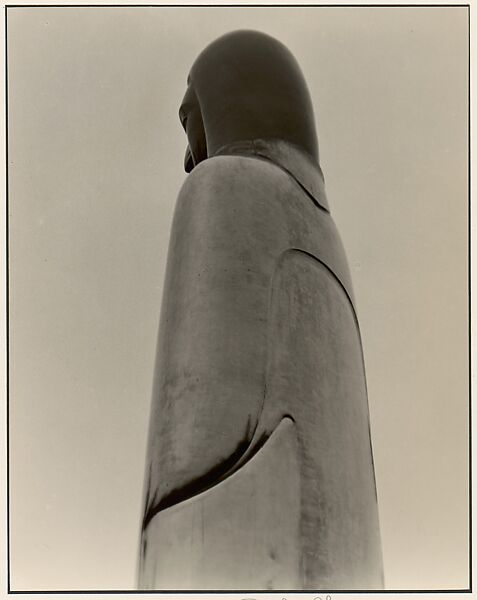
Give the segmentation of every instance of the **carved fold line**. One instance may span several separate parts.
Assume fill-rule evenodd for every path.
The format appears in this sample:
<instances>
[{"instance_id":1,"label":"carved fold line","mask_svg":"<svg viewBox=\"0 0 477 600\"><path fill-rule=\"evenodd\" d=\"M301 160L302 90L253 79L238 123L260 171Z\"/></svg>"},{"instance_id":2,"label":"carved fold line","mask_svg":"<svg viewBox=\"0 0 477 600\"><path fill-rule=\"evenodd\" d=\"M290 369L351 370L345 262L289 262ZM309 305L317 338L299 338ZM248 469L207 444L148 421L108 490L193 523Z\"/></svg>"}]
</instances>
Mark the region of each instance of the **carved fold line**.
<instances>
[{"instance_id":1,"label":"carved fold line","mask_svg":"<svg viewBox=\"0 0 477 600\"><path fill-rule=\"evenodd\" d=\"M349 302L354 320L356 325L357 333L359 341L360 353L364 378L365 393L368 412L368 416L370 414L369 407L369 401L366 374L366 370L361 332L354 302L348 291L343 283L339 278L326 263L322 261L314 255L306 251L299 248L291 248L282 253L279 260L281 260L286 254L296 252L304 254L316 261L325 268L345 294ZM374 455L372 446L371 425L369 417L368 418L368 436L370 447L375 497L378 502L377 493L376 474L374 462Z\"/></svg>"},{"instance_id":2,"label":"carved fold line","mask_svg":"<svg viewBox=\"0 0 477 600\"><path fill-rule=\"evenodd\" d=\"M326 270L339 285L341 287L350 303L352 310L354 319L359 331L359 324L356 310L354 301L350 292L345 285L334 271L322 260L315 255L308 251L297 247L293 247L286 250L281 253L277 262L282 261L285 255L294 253L294 252L303 254L314 260L324 267Z\"/></svg>"},{"instance_id":3,"label":"carved fold line","mask_svg":"<svg viewBox=\"0 0 477 600\"><path fill-rule=\"evenodd\" d=\"M295 424L293 417L287 414L281 417L276 427L268 434L264 433L255 444L250 443L235 462L235 463L219 476L215 478L213 482L204 485L204 476L187 484L180 489L175 491L174 497L170 494L148 512L143 520L142 531L144 532L151 521L158 513L192 499L212 489L221 484L247 465L263 448L265 444L273 435L284 421L290 421ZM223 469L224 465L229 464L232 458L236 459L237 450L228 460L217 466L208 473L209 477L213 470Z\"/></svg>"},{"instance_id":4,"label":"carved fold line","mask_svg":"<svg viewBox=\"0 0 477 600\"><path fill-rule=\"evenodd\" d=\"M210 470L180 487L173 490L166 495L156 504L152 504L146 511L143 519L142 530L144 531L151 520L157 513L165 509L182 502L213 486L223 478L224 474L228 472L238 462L249 446L248 440L243 440L238 445L234 452L222 462L213 466Z\"/></svg>"}]
</instances>

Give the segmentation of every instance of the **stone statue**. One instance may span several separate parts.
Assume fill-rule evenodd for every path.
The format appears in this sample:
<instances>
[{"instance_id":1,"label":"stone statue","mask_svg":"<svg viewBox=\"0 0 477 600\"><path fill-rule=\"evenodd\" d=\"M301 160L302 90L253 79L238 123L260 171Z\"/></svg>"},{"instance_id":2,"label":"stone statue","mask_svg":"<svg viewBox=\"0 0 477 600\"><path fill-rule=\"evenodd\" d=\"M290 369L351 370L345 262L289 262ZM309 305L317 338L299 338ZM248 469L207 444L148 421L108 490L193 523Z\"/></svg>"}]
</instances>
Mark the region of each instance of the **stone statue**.
<instances>
[{"instance_id":1,"label":"stone statue","mask_svg":"<svg viewBox=\"0 0 477 600\"><path fill-rule=\"evenodd\" d=\"M163 299L152 402L139 571L139 589L242 590L303 590L380 589L383 583L378 516L363 357L350 277L341 241L329 211L320 167L312 106L306 84L295 59L281 43L259 32L239 31L220 37L202 52L192 67L180 114L189 141L184 167L189 174L180 192L173 221Z\"/></svg>"}]
</instances>

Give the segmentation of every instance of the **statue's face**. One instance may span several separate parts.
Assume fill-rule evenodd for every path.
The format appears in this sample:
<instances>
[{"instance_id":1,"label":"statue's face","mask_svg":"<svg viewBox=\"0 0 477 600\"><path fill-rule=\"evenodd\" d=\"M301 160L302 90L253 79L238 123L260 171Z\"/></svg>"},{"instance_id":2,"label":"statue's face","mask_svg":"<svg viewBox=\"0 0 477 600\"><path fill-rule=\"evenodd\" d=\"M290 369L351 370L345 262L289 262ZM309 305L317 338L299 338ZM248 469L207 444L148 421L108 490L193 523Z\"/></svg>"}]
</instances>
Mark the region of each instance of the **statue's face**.
<instances>
[{"instance_id":1,"label":"statue's face","mask_svg":"<svg viewBox=\"0 0 477 600\"><path fill-rule=\"evenodd\" d=\"M185 171L188 173L200 162L207 158L207 148L205 132L202 117L198 100L192 85L188 82L188 87L179 110L179 116L183 127L187 134L188 142L184 163Z\"/></svg>"}]
</instances>

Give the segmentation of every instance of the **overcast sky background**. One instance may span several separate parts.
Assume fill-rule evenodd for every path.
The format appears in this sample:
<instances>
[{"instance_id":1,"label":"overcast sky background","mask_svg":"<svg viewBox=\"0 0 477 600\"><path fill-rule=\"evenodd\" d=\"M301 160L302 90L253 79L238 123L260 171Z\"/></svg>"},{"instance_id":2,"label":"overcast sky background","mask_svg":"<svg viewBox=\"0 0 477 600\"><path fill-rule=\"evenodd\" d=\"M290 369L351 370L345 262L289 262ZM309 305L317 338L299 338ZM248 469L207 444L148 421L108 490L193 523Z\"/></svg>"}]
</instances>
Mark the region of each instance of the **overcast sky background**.
<instances>
[{"instance_id":1,"label":"overcast sky background","mask_svg":"<svg viewBox=\"0 0 477 600\"><path fill-rule=\"evenodd\" d=\"M185 176L182 167L186 140L177 116L190 66L206 44L227 31L246 27L270 33L289 47L302 67L314 102L321 158L331 209L347 251L355 289L365 355L386 581L390 589L456 588L468 586L467 203L467 12L465 8L17 8L8 10L10 230L10 431L11 589L134 589L153 363L170 226L175 200Z\"/></svg>"}]
</instances>

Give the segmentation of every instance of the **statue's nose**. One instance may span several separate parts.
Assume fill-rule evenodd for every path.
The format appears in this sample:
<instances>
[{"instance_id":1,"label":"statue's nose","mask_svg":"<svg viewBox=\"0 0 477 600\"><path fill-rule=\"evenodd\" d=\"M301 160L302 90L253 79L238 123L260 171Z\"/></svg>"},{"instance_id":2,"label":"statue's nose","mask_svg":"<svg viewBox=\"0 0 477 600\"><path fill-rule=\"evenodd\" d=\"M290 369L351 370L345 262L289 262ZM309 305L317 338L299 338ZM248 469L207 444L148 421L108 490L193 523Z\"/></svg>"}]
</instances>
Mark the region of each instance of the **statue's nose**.
<instances>
[{"instance_id":1,"label":"statue's nose","mask_svg":"<svg viewBox=\"0 0 477 600\"><path fill-rule=\"evenodd\" d=\"M191 172L194 166L194 163L191 151L189 145L188 145L186 149L186 151L184 161L184 168L187 173Z\"/></svg>"}]
</instances>

